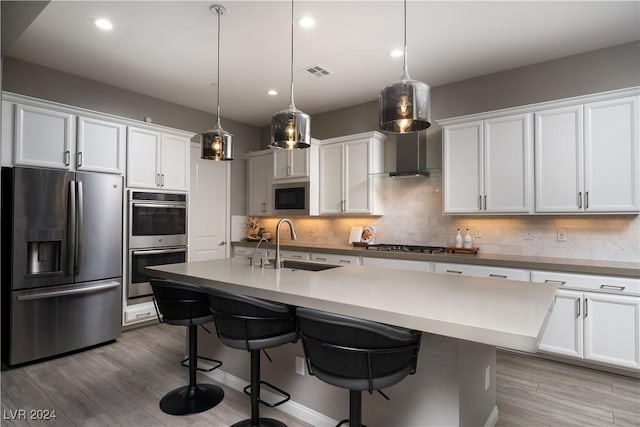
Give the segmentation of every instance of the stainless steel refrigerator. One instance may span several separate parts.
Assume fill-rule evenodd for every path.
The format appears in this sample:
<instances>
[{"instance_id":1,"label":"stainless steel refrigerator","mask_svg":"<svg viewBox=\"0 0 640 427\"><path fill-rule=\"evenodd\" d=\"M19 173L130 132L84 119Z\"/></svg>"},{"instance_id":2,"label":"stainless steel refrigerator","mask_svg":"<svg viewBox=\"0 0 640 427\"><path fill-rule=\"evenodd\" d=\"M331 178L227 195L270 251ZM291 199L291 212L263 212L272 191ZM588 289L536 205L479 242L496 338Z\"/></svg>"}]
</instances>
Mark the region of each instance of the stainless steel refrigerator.
<instances>
[{"instance_id":1,"label":"stainless steel refrigerator","mask_svg":"<svg viewBox=\"0 0 640 427\"><path fill-rule=\"evenodd\" d=\"M60 354L113 340L120 335L122 295L122 217L123 179L117 175L73 172L22 167L2 168L2 359L3 365L10 366Z\"/></svg>"}]
</instances>

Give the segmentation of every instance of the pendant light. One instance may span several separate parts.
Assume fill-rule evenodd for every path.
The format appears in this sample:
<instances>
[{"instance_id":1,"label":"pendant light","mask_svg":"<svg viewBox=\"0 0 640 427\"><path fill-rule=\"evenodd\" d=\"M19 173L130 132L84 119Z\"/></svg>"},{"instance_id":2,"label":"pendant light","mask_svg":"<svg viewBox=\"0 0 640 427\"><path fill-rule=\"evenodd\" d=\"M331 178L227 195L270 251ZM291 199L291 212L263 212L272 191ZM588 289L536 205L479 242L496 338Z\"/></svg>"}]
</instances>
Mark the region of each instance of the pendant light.
<instances>
[{"instance_id":1,"label":"pendant light","mask_svg":"<svg viewBox=\"0 0 640 427\"><path fill-rule=\"evenodd\" d=\"M217 121L215 127L203 133L201 139L201 159L221 161L233 160L233 149L234 135L226 131L221 127L220 116L220 17L227 11L225 7L220 5L213 5L210 9L212 13L216 13L218 18L217 57Z\"/></svg>"},{"instance_id":2,"label":"pendant light","mask_svg":"<svg viewBox=\"0 0 640 427\"><path fill-rule=\"evenodd\" d=\"M291 5L291 66L290 70L291 76L291 88L288 108L273 115L272 119L270 148L299 149L309 148L310 144L310 116L302 111L296 109L294 101L294 85L293 70L294 40L293 36L294 30L294 6L292 0Z\"/></svg>"},{"instance_id":3,"label":"pendant light","mask_svg":"<svg viewBox=\"0 0 640 427\"><path fill-rule=\"evenodd\" d=\"M427 128L431 125L430 114L430 89L428 85L422 82L411 79L408 72L407 65L406 20L406 0L404 0L404 64L401 80L388 85L381 90L379 97L380 109L379 126L382 131L396 133L405 133L416 132Z\"/></svg>"}]
</instances>

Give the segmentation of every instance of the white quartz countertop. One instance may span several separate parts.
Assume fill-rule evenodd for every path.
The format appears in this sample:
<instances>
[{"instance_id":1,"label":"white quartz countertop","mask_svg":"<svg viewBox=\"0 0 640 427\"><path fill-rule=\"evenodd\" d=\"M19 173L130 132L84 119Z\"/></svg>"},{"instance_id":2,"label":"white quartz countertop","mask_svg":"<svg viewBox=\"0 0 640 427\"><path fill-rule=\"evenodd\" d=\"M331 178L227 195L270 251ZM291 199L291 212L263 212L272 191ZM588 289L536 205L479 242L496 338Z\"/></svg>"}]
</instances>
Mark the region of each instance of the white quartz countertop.
<instances>
[{"instance_id":1,"label":"white quartz countertop","mask_svg":"<svg viewBox=\"0 0 640 427\"><path fill-rule=\"evenodd\" d=\"M475 342L530 352L536 352L538 336L551 310L557 285L484 278L479 278L361 266L345 266L317 272L300 270L251 267L243 257L217 260L193 262L147 267L147 271L153 276L224 290L265 299L347 315Z\"/></svg>"}]
</instances>

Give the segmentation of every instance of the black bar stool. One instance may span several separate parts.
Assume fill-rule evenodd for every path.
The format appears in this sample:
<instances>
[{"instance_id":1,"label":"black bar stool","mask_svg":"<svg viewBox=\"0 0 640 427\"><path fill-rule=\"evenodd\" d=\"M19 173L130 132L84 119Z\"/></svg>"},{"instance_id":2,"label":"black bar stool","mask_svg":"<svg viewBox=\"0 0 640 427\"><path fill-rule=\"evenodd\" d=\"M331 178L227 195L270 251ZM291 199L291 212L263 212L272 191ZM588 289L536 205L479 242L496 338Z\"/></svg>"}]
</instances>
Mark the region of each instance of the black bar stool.
<instances>
[{"instance_id":1,"label":"black bar stool","mask_svg":"<svg viewBox=\"0 0 640 427\"><path fill-rule=\"evenodd\" d=\"M295 314L295 307L263 300L247 296L229 293L215 289L208 289L210 306L220 341L229 347L251 351L251 382L244 392L249 394L251 399L251 418L237 423L231 427L287 427L283 422L269 418L259 418L259 402L273 408L289 400L291 395L260 379L260 351L269 348L297 340L297 326ZM260 384L266 385L285 397L278 402L271 404L260 399Z\"/></svg>"},{"instance_id":2,"label":"black bar stool","mask_svg":"<svg viewBox=\"0 0 640 427\"><path fill-rule=\"evenodd\" d=\"M196 287L192 285L164 280L151 279L150 281L153 291L153 299L159 321L163 323L174 325L187 326L189 335L189 351L188 358L182 361L182 366L188 359L189 377L189 384L178 388L166 394L160 401L160 407L163 412L173 415L184 415L202 412L212 408L222 401L224 393L221 387L211 384L196 383L196 370L210 371L222 365L220 361L197 356L197 326L214 321L209 309L209 303L207 294L202 292ZM213 367L205 370L197 367L198 357L216 363Z\"/></svg>"},{"instance_id":3,"label":"black bar stool","mask_svg":"<svg viewBox=\"0 0 640 427\"><path fill-rule=\"evenodd\" d=\"M310 374L329 384L350 390L350 407L349 420L342 420L339 425L349 422L349 427L362 426L361 401L361 394L364 389L370 393L376 390L388 399L380 390L398 383L408 375L415 373L420 342L422 333L366 320L298 307L297 312L300 336L302 340L308 370Z\"/></svg>"}]
</instances>

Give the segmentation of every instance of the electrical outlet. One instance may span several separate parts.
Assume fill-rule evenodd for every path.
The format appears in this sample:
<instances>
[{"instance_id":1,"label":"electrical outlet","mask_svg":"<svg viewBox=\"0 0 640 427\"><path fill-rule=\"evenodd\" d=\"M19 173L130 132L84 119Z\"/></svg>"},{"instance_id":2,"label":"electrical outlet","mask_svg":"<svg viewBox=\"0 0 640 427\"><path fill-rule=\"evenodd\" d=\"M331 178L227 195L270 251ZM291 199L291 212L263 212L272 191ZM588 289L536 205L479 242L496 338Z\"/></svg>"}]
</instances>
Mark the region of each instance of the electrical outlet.
<instances>
[{"instance_id":1,"label":"electrical outlet","mask_svg":"<svg viewBox=\"0 0 640 427\"><path fill-rule=\"evenodd\" d=\"M295 368L296 374L303 376L305 375L305 362L304 357L299 356L295 356Z\"/></svg>"},{"instance_id":2,"label":"electrical outlet","mask_svg":"<svg viewBox=\"0 0 640 427\"><path fill-rule=\"evenodd\" d=\"M479 239L477 238L482 238L480 229L478 227L474 227L474 238Z\"/></svg>"},{"instance_id":3,"label":"electrical outlet","mask_svg":"<svg viewBox=\"0 0 640 427\"><path fill-rule=\"evenodd\" d=\"M533 240L533 236L532 232L528 231L525 231L524 236L524 240Z\"/></svg>"},{"instance_id":4,"label":"electrical outlet","mask_svg":"<svg viewBox=\"0 0 640 427\"><path fill-rule=\"evenodd\" d=\"M558 228L557 231L557 241L566 242L567 240L567 230L562 228Z\"/></svg>"}]
</instances>

